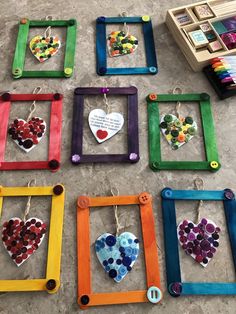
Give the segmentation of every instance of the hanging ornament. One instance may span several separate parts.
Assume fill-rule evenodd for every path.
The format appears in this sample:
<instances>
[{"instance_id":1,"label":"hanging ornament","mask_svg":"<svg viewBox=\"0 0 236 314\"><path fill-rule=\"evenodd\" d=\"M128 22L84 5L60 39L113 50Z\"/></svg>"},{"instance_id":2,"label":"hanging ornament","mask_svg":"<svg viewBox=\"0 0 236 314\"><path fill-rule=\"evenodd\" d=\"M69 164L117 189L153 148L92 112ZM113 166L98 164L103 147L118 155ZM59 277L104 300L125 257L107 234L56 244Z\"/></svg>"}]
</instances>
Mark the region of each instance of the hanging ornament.
<instances>
[{"instance_id":1,"label":"hanging ornament","mask_svg":"<svg viewBox=\"0 0 236 314\"><path fill-rule=\"evenodd\" d=\"M112 207L114 207L114 213L116 221L116 236L109 233L105 233L99 236L95 243L95 249L97 257L99 261L104 269L108 274L110 278L114 279L114 281L118 283L122 281L127 274L131 271L138 257L139 253L139 241L133 233L129 232L124 232L118 235L120 230L124 227L120 225L117 210L118 212L118 206L116 205ZM113 197L118 195L118 190L116 194L112 192Z\"/></svg>"},{"instance_id":2,"label":"hanging ornament","mask_svg":"<svg viewBox=\"0 0 236 314\"><path fill-rule=\"evenodd\" d=\"M27 218L30 208L31 195L28 199L25 212L23 220L17 217L12 218L8 221L4 222L3 227L2 234L2 238L3 244L8 253L13 261L18 267L24 263L39 247L43 240L47 229L46 225L43 221L36 217ZM31 185L31 181L28 183L28 187Z\"/></svg>"},{"instance_id":3,"label":"hanging ornament","mask_svg":"<svg viewBox=\"0 0 236 314\"><path fill-rule=\"evenodd\" d=\"M187 143L196 135L197 131L197 124L195 120L190 116L184 117L179 114L179 111L181 104L178 100L176 107L176 111L177 113L176 115L170 114L163 115L160 120L160 126L162 133L173 150L177 150L178 149L182 146ZM179 88L175 88L173 92L173 95L177 89L182 93L182 90Z\"/></svg>"},{"instance_id":4,"label":"hanging ornament","mask_svg":"<svg viewBox=\"0 0 236 314\"><path fill-rule=\"evenodd\" d=\"M104 110L100 109L95 109L90 112L88 118L89 126L95 138L98 142L99 143L101 143L107 140L112 137L122 129L124 123L124 119L122 114L115 112L109 113L109 106L106 94L109 90L108 88L104 88L104 102L107 108L107 114Z\"/></svg>"},{"instance_id":5,"label":"hanging ornament","mask_svg":"<svg viewBox=\"0 0 236 314\"><path fill-rule=\"evenodd\" d=\"M55 36L51 35L51 26L48 26L43 35L37 35L30 40L29 47L32 53L36 58L36 59L42 63L43 62L47 60L57 54L61 46L61 42L58 36ZM51 17L47 17L46 20L50 20L53 18Z\"/></svg>"},{"instance_id":6,"label":"hanging ornament","mask_svg":"<svg viewBox=\"0 0 236 314\"><path fill-rule=\"evenodd\" d=\"M131 54L136 50L138 46L138 42L137 38L129 33L129 28L125 22L124 25L124 29L121 31L112 31L108 36L107 43L109 56L112 57L116 57ZM124 11L121 16L126 17L127 15Z\"/></svg>"},{"instance_id":7,"label":"hanging ornament","mask_svg":"<svg viewBox=\"0 0 236 314\"><path fill-rule=\"evenodd\" d=\"M26 120L19 118L14 119L10 124L8 130L8 134L17 145L19 147L24 151L27 152L31 151L42 139L45 134L46 130L46 122L42 118L38 117L31 117L36 109L36 102L34 101L31 106L29 114ZM38 86L33 92L33 94L38 93L42 90Z\"/></svg>"},{"instance_id":8,"label":"hanging ornament","mask_svg":"<svg viewBox=\"0 0 236 314\"><path fill-rule=\"evenodd\" d=\"M211 219L205 218L200 219L200 209L203 203L202 199L199 203L198 208L197 222L195 223L188 219L184 219L184 220L180 222L177 228L177 235L181 246L184 250L186 254L191 256L195 261L205 267L206 267L216 252L219 245L219 237L220 229ZM194 182L197 189L200 190L200 183L203 189L203 182L200 178L196 178Z\"/></svg>"}]
</instances>

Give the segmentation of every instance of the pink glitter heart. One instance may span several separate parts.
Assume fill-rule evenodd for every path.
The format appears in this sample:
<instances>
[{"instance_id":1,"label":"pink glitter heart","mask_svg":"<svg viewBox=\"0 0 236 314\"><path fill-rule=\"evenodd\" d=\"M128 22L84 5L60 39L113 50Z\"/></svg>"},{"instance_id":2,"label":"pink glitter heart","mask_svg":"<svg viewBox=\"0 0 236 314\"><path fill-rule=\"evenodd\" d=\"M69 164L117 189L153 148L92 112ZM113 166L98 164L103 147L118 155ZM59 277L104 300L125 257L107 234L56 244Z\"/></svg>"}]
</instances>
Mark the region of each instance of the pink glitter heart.
<instances>
[{"instance_id":1,"label":"pink glitter heart","mask_svg":"<svg viewBox=\"0 0 236 314\"><path fill-rule=\"evenodd\" d=\"M219 245L219 236L220 228L212 221L208 219L203 218L200 223L196 224L189 220L184 220L178 225L177 229L177 233L178 239L182 248L183 248L187 255L190 255L197 262L203 266L206 267L211 259L212 259Z\"/></svg>"}]
</instances>

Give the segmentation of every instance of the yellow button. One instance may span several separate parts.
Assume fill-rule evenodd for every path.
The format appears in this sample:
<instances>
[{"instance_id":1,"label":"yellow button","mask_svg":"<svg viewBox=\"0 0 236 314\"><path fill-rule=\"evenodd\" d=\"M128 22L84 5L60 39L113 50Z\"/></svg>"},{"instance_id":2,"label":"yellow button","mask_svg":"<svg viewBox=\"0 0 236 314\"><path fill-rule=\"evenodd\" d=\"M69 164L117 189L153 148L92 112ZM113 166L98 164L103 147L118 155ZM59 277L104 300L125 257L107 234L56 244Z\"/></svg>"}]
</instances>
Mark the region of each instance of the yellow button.
<instances>
[{"instance_id":1,"label":"yellow button","mask_svg":"<svg viewBox=\"0 0 236 314\"><path fill-rule=\"evenodd\" d=\"M219 165L217 161L213 161L210 163L210 167L214 169L216 169L220 166Z\"/></svg>"},{"instance_id":2,"label":"yellow button","mask_svg":"<svg viewBox=\"0 0 236 314\"><path fill-rule=\"evenodd\" d=\"M70 76L71 75L73 71L72 68L66 68L65 67L64 72L66 75L66 76Z\"/></svg>"},{"instance_id":3,"label":"yellow button","mask_svg":"<svg viewBox=\"0 0 236 314\"><path fill-rule=\"evenodd\" d=\"M146 22L150 21L150 16L146 15L144 15L143 17L142 15L142 19L145 23Z\"/></svg>"}]
</instances>

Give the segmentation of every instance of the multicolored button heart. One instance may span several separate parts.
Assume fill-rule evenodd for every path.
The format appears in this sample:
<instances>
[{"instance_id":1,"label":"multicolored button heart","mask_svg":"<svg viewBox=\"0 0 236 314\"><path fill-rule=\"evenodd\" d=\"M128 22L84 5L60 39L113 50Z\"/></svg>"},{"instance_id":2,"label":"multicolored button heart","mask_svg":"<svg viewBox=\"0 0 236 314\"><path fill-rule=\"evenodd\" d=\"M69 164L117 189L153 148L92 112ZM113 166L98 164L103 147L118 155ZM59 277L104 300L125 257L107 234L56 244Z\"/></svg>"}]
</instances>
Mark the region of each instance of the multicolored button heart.
<instances>
[{"instance_id":1,"label":"multicolored button heart","mask_svg":"<svg viewBox=\"0 0 236 314\"><path fill-rule=\"evenodd\" d=\"M136 37L130 34L125 34L125 32L123 31L114 31L109 34L107 42L108 50L110 57L115 57L124 55L131 54L137 49L138 45L138 41Z\"/></svg>"},{"instance_id":2,"label":"multicolored button heart","mask_svg":"<svg viewBox=\"0 0 236 314\"><path fill-rule=\"evenodd\" d=\"M211 220L203 218L199 224L195 224L191 221L186 219L179 224L177 228L177 233L179 241L186 254L192 256L195 260L198 263L205 267L207 266L209 262L213 257L219 245L219 236L220 228Z\"/></svg>"},{"instance_id":3,"label":"multicolored button heart","mask_svg":"<svg viewBox=\"0 0 236 314\"><path fill-rule=\"evenodd\" d=\"M125 232L116 237L109 233L104 233L96 240L95 245L95 249L98 259L105 270L108 273L109 277L114 279L114 281L119 282L123 279L132 268L139 254L139 240L135 236L135 235L129 232Z\"/></svg>"},{"instance_id":4,"label":"multicolored button heart","mask_svg":"<svg viewBox=\"0 0 236 314\"><path fill-rule=\"evenodd\" d=\"M196 135L197 131L197 124L193 119L193 118L189 116L185 118L183 117L177 118L175 115L169 114L162 116L160 123L160 127L163 134L166 139L171 146L172 149L176 150L186 143L188 142Z\"/></svg>"},{"instance_id":5,"label":"multicolored button heart","mask_svg":"<svg viewBox=\"0 0 236 314\"><path fill-rule=\"evenodd\" d=\"M39 218L33 217L24 222L20 218L14 217L7 221L3 224L2 237L3 244L8 253L16 265L19 266L25 262L38 248L42 242L44 238L47 229L45 224Z\"/></svg>"},{"instance_id":6,"label":"multicolored button heart","mask_svg":"<svg viewBox=\"0 0 236 314\"><path fill-rule=\"evenodd\" d=\"M61 46L61 43L58 37L56 36L45 37L40 35L38 35L31 39L29 46L32 53L40 62L43 62L50 58L56 54L57 54Z\"/></svg>"},{"instance_id":7,"label":"multicolored button heart","mask_svg":"<svg viewBox=\"0 0 236 314\"><path fill-rule=\"evenodd\" d=\"M44 120L42 118L38 117L33 117L28 121L26 122L25 120L21 119L15 119L10 125L8 131L9 134L12 139L17 145L19 147L26 152L28 152L34 148L42 139L46 131L46 124Z\"/></svg>"}]
</instances>

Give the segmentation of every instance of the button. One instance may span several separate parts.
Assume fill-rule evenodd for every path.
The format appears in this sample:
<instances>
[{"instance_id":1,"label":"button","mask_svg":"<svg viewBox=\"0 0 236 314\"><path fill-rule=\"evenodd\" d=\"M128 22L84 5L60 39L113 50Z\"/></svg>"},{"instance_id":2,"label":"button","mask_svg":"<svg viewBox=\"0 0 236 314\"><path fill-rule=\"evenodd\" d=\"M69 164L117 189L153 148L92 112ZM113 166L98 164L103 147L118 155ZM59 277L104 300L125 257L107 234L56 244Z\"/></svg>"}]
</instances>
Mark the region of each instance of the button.
<instances>
[{"instance_id":1,"label":"button","mask_svg":"<svg viewBox=\"0 0 236 314\"><path fill-rule=\"evenodd\" d=\"M145 22L149 22L150 20L150 16L146 15L142 16L142 21Z\"/></svg>"},{"instance_id":2,"label":"button","mask_svg":"<svg viewBox=\"0 0 236 314\"><path fill-rule=\"evenodd\" d=\"M180 296L182 292L182 284L179 282L175 282L169 285L169 289L170 293L176 296Z\"/></svg>"},{"instance_id":3,"label":"button","mask_svg":"<svg viewBox=\"0 0 236 314\"><path fill-rule=\"evenodd\" d=\"M226 189L225 188L224 193L225 198L230 199L234 199L234 192L233 194L232 190L228 189Z\"/></svg>"},{"instance_id":4,"label":"button","mask_svg":"<svg viewBox=\"0 0 236 314\"><path fill-rule=\"evenodd\" d=\"M162 298L162 293L160 289L155 286L151 286L147 291L147 297L150 302L154 304L158 303Z\"/></svg>"},{"instance_id":5,"label":"button","mask_svg":"<svg viewBox=\"0 0 236 314\"><path fill-rule=\"evenodd\" d=\"M185 141L186 136L184 136L186 135L182 133L180 134L179 135L177 139L180 143Z\"/></svg>"},{"instance_id":6,"label":"button","mask_svg":"<svg viewBox=\"0 0 236 314\"><path fill-rule=\"evenodd\" d=\"M81 295L80 301L82 305L87 305L88 304L90 300L88 295L83 295L82 297Z\"/></svg>"},{"instance_id":7,"label":"button","mask_svg":"<svg viewBox=\"0 0 236 314\"><path fill-rule=\"evenodd\" d=\"M134 161L136 161L138 159L138 155L135 153L130 153L129 158L129 160Z\"/></svg>"},{"instance_id":8,"label":"button","mask_svg":"<svg viewBox=\"0 0 236 314\"><path fill-rule=\"evenodd\" d=\"M73 71L73 69L71 68L65 68L64 71L65 76L67 77L71 76L71 75Z\"/></svg>"},{"instance_id":9,"label":"button","mask_svg":"<svg viewBox=\"0 0 236 314\"><path fill-rule=\"evenodd\" d=\"M62 194L64 189L63 186L58 184L59 185L54 186L53 191L54 194L57 195L61 195ZM36 225L37 227L37 224Z\"/></svg>"},{"instance_id":10,"label":"button","mask_svg":"<svg viewBox=\"0 0 236 314\"><path fill-rule=\"evenodd\" d=\"M53 96L55 100L60 100L61 98L61 94L57 93L56 92Z\"/></svg>"},{"instance_id":11,"label":"button","mask_svg":"<svg viewBox=\"0 0 236 314\"><path fill-rule=\"evenodd\" d=\"M29 19L23 18L22 18L20 22L22 24L27 24L28 20Z\"/></svg>"},{"instance_id":12,"label":"button","mask_svg":"<svg viewBox=\"0 0 236 314\"><path fill-rule=\"evenodd\" d=\"M164 121L167 122L167 123L172 122L173 118L172 115L165 115L164 117Z\"/></svg>"},{"instance_id":13,"label":"button","mask_svg":"<svg viewBox=\"0 0 236 314\"><path fill-rule=\"evenodd\" d=\"M149 99L153 101L156 100L157 100L157 94L151 93L153 94L149 94Z\"/></svg>"},{"instance_id":14,"label":"button","mask_svg":"<svg viewBox=\"0 0 236 314\"><path fill-rule=\"evenodd\" d=\"M54 290L56 287L56 281L53 279L49 279L46 284L47 291L48 290Z\"/></svg>"},{"instance_id":15,"label":"button","mask_svg":"<svg viewBox=\"0 0 236 314\"><path fill-rule=\"evenodd\" d=\"M185 118L186 125L187 124L193 124L193 118L189 116Z\"/></svg>"},{"instance_id":16,"label":"button","mask_svg":"<svg viewBox=\"0 0 236 314\"><path fill-rule=\"evenodd\" d=\"M108 246L114 246L116 243L116 237L111 235L107 237L105 241Z\"/></svg>"},{"instance_id":17,"label":"button","mask_svg":"<svg viewBox=\"0 0 236 314\"><path fill-rule=\"evenodd\" d=\"M78 207L84 209L89 207L90 203L89 198L86 196L80 196L78 199L77 203Z\"/></svg>"},{"instance_id":18,"label":"button","mask_svg":"<svg viewBox=\"0 0 236 314\"><path fill-rule=\"evenodd\" d=\"M209 223L208 223L205 228L207 232L212 234L213 233L215 232L215 228L213 224Z\"/></svg>"},{"instance_id":19,"label":"button","mask_svg":"<svg viewBox=\"0 0 236 314\"><path fill-rule=\"evenodd\" d=\"M68 25L72 26L76 24L76 20L75 19L71 19L69 20L68 21Z\"/></svg>"},{"instance_id":20,"label":"button","mask_svg":"<svg viewBox=\"0 0 236 314\"><path fill-rule=\"evenodd\" d=\"M50 160L48 164L49 168L53 170L55 170L59 168L60 164L57 160L53 159L54 160Z\"/></svg>"},{"instance_id":21,"label":"button","mask_svg":"<svg viewBox=\"0 0 236 314\"><path fill-rule=\"evenodd\" d=\"M207 251L209 251L211 247L211 245L209 241L207 240L202 240L200 244L200 245L202 249L202 250Z\"/></svg>"},{"instance_id":22,"label":"button","mask_svg":"<svg viewBox=\"0 0 236 314\"><path fill-rule=\"evenodd\" d=\"M167 127L167 122L164 121L160 123L160 127L164 129L168 128Z\"/></svg>"},{"instance_id":23,"label":"button","mask_svg":"<svg viewBox=\"0 0 236 314\"><path fill-rule=\"evenodd\" d=\"M173 130L172 129L171 134L173 137L178 137L179 133L179 131L177 130Z\"/></svg>"},{"instance_id":24,"label":"button","mask_svg":"<svg viewBox=\"0 0 236 314\"><path fill-rule=\"evenodd\" d=\"M200 96L201 100L202 100L206 101L210 99L210 96L206 93L201 93Z\"/></svg>"},{"instance_id":25,"label":"button","mask_svg":"<svg viewBox=\"0 0 236 314\"><path fill-rule=\"evenodd\" d=\"M11 97L10 93L3 93L5 94L1 94L3 95L1 96L3 101L10 101Z\"/></svg>"},{"instance_id":26,"label":"button","mask_svg":"<svg viewBox=\"0 0 236 314\"><path fill-rule=\"evenodd\" d=\"M106 18L103 16L101 16L97 18L97 22L100 23L105 23Z\"/></svg>"},{"instance_id":27,"label":"button","mask_svg":"<svg viewBox=\"0 0 236 314\"><path fill-rule=\"evenodd\" d=\"M219 163L216 161L211 161L210 163L210 167L213 169L217 169L219 167Z\"/></svg>"},{"instance_id":28,"label":"button","mask_svg":"<svg viewBox=\"0 0 236 314\"><path fill-rule=\"evenodd\" d=\"M81 158L80 159L80 155L76 154L72 155L71 159L72 163L77 164L79 163Z\"/></svg>"},{"instance_id":29,"label":"button","mask_svg":"<svg viewBox=\"0 0 236 314\"><path fill-rule=\"evenodd\" d=\"M108 274L110 278L115 278L117 275L117 271L115 269L111 269Z\"/></svg>"},{"instance_id":30,"label":"button","mask_svg":"<svg viewBox=\"0 0 236 314\"><path fill-rule=\"evenodd\" d=\"M174 121L174 126L178 128L181 128L182 124L178 119Z\"/></svg>"},{"instance_id":31,"label":"button","mask_svg":"<svg viewBox=\"0 0 236 314\"><path fill-rule=\"evenodd\" d=\"M152 198L151 199L151 195L145 192L144 192L140 194L138 198L139 198L139 199L140 204L144 204L143 205L150 203Z\"/></svg>"},{"instance_id":32,"label":"button","mask_svg":"<svg viewBox=\"0 0 236 314\"><path fill-rule=\"evenodd\" d=\"M155 74L157 72L157 68L153 66L151 67L149 67L149 72L153 74Z\"/></svg>"},{"instance_id":33,"label":"button","mask_svg":"<svg viewBox=\"0 0 236 314\"><path fill-rule=\"evenodd\" d=\"M191 135L195 135L196 133L196 129L194 127L190 127L189 129L188 127L188 133Z\"/></svg>"},{"instance_id":34,"label":"button","mask_svg":"<svg viewBox=\"0 0 236 314\"><path fill-rule=\"evenodd\" d=\"M126 266L130 266L131 262L132 264L132 259L130 257L126 256L125 256L122 261L123 265Z\"/></svg>"},{"instance_id":35,"label":"button","mask_svg":"<svg viewBox=\"0 0 236 314\"><path fill-rule=\"evenodd\" d=\"M173 193L171 189L170 188L166 188L162 190L162 195L164 198L168 198L172 197Z\"/></svg>"},{"instance_id":36,"label":"button","mask_svg":"<svg viewBox=\"0 0 236 314\"><path fill-rule=\"evenodd\" d=\"M22 74L22 70L20 68L16 68L14 69L13 70L13 75L17 77L17 76L21 76Z\"/></svg>"},{"instance_id":37,"label":"button","mask_svg":"<svg viewBox=\"0 0 236 314\"><path fill-rule=\"evenodd\" d=\"M106 67L102 67L98 69L100 70L98 71L100 75L102 75L106 74L107 70L107 68Z\"/></svg>"}]
</instances>

